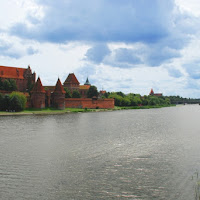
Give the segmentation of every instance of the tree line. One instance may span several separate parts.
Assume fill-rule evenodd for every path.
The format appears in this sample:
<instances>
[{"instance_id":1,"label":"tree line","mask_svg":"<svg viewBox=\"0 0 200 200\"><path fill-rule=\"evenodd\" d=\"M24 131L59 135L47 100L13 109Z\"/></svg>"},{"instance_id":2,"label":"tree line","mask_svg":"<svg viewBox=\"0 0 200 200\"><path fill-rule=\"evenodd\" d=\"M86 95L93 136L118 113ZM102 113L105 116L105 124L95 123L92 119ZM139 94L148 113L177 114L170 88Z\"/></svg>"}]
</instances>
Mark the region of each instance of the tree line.
<instances>
[{"instance_id":1,"label":"tree line","mask_svg":"<svg viewBox=\"0 0 200 200\"><path fill-rule=\"evenodd\" d=\"M170 99L163 96L153 96L149 95L148 97L147 95L141 96L140 94L128 93L130 94L125 94L122 92L107 92L101 97L104 98L114 98L115 100L115 106L138 106L142 105L146 106L148 105L152 106L157 105L170 105L171 103Z\"/></svg>"}]
</instances>

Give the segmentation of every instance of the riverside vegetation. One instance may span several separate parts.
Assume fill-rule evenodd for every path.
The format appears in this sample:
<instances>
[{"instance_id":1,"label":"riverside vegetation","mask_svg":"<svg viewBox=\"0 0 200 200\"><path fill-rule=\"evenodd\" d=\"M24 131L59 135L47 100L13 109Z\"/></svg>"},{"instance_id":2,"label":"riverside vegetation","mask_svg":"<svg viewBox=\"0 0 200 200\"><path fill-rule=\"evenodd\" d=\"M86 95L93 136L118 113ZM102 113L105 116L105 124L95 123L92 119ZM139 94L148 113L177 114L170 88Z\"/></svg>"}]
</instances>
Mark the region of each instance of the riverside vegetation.
<instances>
[{"instance_id":1,"label":"riverside vegetation","mask_svg":"<svg viewBox=\"0 0 200 200\"><path fill-rule=\"evenodd\" d=\"M115 108L112 110L131 109L142 109L157 108L166 107L178 104L193 103L199 103L200 99L183 98L179 96L160 96L146 95L142 96L139 94L130 93L125 95L123 92L107 92L100 96L95 86L91 86L91 88L88 92L88 98L91 98L93 96L99 96L99 98L115 98ZM23 111L23 113L28 114L28 113L37 114L41 113L48 114L72 112L87 112L92 111L109 110L107 109L92 109L84 108L86 109L78 108L67 108L61 111L53 108L39 109L25 109L26 104L27 100L26 96L22 93L14 91L9 95L4 95L0 93L0 108L1 114L5 114L1 111L8 112L8 111L12 112L16 112ZM8 91L16 90L16 87L14 81L4 81L3 84L0 80L0 85L4 90L6 87ZM66 98L81 98L81 94L77 91L73 92L70 96L70 92L66 90Z\"/></svg>"}]
</instances>

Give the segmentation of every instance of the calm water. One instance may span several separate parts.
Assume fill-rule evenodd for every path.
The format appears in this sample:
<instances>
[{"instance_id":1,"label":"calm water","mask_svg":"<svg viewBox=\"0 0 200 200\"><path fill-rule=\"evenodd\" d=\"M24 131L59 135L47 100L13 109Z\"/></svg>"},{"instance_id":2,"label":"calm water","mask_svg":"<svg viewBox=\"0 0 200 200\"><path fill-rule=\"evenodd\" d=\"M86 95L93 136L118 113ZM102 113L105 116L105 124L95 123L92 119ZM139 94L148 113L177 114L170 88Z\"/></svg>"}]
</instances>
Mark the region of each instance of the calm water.
<instances>
[{"instance_id":1,"label":"calm water","mask_svg":"<svg viewBox=\"0 0 200 200\"><path fill-rule=\"evenodd\" d=\"M144 110L131 110L110 112L88 113L79 113L62 115L42 116L22 116L0 117L0 199L5 200L9 199L46 200L73 199L77 200L92 199L131 199L136 200L140 199L145 200L159 199L172 200L191 200L195 199L195 184L197 181L196 171L200 173L200 105L189 105L168 108Z\"/></svg>"}]
</instances>

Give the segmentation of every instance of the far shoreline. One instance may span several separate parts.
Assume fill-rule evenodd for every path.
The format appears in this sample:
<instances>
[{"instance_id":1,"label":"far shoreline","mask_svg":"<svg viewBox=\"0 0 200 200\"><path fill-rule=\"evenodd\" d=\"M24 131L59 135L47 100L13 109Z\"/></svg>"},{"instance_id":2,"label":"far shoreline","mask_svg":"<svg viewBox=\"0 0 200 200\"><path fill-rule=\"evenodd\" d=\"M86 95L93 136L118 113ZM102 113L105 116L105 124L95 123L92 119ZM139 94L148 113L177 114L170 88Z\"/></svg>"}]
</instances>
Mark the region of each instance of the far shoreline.
<instances>
[{"instance_id":1,"label":"far shoreline","mask_svg":"<svg viewBox=\"0 0 200 200\"><path fill-rule=\"evenodd\" d=\"M75 108L66 108L63 110L59 110L51 108L39 109L26 109L23 111L18 112L10 111L0 111L0 116L18 116L35 115L57 115L73 113L80 113L97 112L115 111L123 110L140 109L152 109L157 108L172 107L177 105L172 104L171 105L167 105L147 106L139 106L123 107L115 106L115 108L111 109L99 109Z\"/></svg>"}]
</instances>

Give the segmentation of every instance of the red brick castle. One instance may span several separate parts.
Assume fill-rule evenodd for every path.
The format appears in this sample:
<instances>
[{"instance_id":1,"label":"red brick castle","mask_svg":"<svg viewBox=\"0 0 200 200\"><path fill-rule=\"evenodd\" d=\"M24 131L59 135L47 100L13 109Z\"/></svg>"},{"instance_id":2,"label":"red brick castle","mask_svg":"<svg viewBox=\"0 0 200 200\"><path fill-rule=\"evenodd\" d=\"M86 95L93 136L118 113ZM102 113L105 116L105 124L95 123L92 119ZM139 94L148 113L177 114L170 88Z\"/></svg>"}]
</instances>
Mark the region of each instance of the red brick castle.
<instances>
[{"instance_id":1,"label":"red brick castle","mask_svg":"<svg viewBox=\"0 0 200 200\"><path fill-rule=\"evenodd\" d=\"M86 108L114 108L114 99L105 99L91 98L87 98L87 93L91 85L90 85L88 77L84 85L80 85L80 84L74 73L70 73L63 84L63 86L61 82L59 77L55 86L43 86L39 76L36 81L36 74L31 72L32 71L29 65L27 69L21 68L2 66L0 66L0 77L2 81L7 79L11 79L16 80L17 90L25 93L28 99L27 107L40 108L50 107L54 107L58 109L64 109L65 107ZM71 93L75 90L79 91L82 97L83 98L65 98L65 93L64 87L68 89ZM31 89L30 95L27 93L29 88L30 83L34 85L32 91Z\"/></svg>"}]
</instances>

